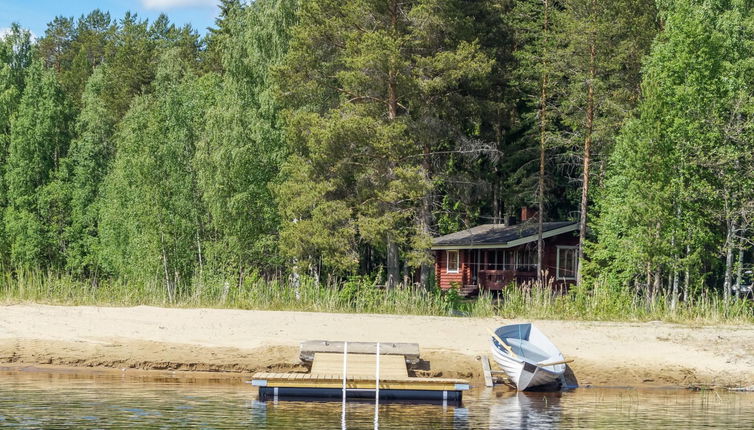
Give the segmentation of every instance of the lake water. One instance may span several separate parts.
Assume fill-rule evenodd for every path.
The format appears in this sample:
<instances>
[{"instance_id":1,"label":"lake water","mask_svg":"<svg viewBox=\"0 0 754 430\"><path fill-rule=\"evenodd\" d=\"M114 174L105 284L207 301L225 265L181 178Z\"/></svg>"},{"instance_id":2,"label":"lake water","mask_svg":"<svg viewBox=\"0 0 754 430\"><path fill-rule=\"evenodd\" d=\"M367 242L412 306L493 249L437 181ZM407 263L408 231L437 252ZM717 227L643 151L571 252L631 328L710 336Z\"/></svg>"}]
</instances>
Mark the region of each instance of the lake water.
<instances>
[{"instance_id":1,"label":"lake water","mask_svg":"<svg viewBox=\"0 0 754 430\"><path fill-rule=\"evenodd\" d=\"M261 402L257 400L256 389L246 384L160 377L86 373L0 370L0 427L31 428L205 428L313 429L344 428L340 402ZM379 405L378 427L384 429L614 429L672 429L676 430L710 428L733 429L754 429L754 393L739 393L669 389L584 388L561 393L515 393L501 387L494 390L476 389L465 395L462 405L388 403ZM349 429L375 429L375 410L373 402L347 403L345 425Z\"/></svg>"}]
</instances>

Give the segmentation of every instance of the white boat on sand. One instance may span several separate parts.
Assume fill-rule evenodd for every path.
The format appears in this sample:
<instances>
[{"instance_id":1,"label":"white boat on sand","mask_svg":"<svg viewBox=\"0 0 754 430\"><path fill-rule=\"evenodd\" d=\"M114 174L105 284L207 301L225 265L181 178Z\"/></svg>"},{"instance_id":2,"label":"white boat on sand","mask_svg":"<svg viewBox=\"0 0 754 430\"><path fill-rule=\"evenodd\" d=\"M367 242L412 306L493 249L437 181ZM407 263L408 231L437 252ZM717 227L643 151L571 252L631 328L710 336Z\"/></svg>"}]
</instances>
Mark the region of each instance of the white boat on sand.
<instances>
[{"instance_id":1,"label":"white boat on sand","mask_svg":"<svg viewBox=\"0 0 754 430\"><path fill-rule=\"evenodd\" d=\"M491 348L494 360L498 363L520 391L535 387L557 383L565 371L567 362L562 354L554 344L538 329L530 323L503 326L490 333Z\"/></svg>"}]
</instances>

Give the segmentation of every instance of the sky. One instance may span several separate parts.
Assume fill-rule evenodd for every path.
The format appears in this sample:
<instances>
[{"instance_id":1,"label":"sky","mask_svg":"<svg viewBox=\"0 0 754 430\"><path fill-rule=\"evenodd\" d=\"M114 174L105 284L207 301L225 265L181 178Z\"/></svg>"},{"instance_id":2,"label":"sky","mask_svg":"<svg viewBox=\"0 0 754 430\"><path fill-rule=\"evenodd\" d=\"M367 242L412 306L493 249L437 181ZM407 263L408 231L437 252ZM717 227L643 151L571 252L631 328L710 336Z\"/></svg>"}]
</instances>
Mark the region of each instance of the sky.
<instances>
[{"instance_id":1,"label":"sky","mask_svg":"<svg viewBox=\"0 0 754 430\"><path fill-rule=\"evenodd\" d=\"M119 19L123 17L126 11L132 11L142 18L147 18L151 21L158 17L160 13L164 13L169 17L171 22L179 26L189 23L201 34L206 34L206 28L214 24L214 19L218 12L217 4L219 0L0 0L0 36L4 34L13 22L17 22L23 27L31 30L35 37L43 36L48 22L58 15L76 18L98 8L103 11L109 11L112 19Z\"/></svg>"}]
</instances>

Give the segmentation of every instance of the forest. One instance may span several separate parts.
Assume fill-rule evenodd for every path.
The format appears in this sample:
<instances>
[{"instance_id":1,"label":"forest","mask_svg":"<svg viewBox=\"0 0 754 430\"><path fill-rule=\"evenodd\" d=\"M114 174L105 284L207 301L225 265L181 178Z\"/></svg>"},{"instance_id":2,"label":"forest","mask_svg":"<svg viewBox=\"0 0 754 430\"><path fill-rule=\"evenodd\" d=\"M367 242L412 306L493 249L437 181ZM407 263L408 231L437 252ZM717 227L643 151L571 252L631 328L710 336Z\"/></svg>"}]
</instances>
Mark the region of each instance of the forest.
<instances>
[{"instance_id":1,"label":"forest","mask_svg":"<svg viewBox=\"0 0 754 430\"><path fill-rule=\"evenodd\" d=\"M130 12L119 18L99 9L77 18L57 16L36 39L18 22L0 41L0 288L21 298L24 282L40 282L42 294L70 295L64 288L115 291L135 302L148 290L170 304L210 291L224 300L263 283L320 285L354 295L372 293L352 284L412 284L415 291L434 289L430 238L481 224L502 222L524 207L536 208L543 219L579 221L581 267L572 297L617 297L629 303L662 301L662 310L718 299L725 309L741 305L736 288L751 270L754 203L754 1L739 0L222 0L214 26L206 30L174 25L165 14L151 22Z\"/></svg>"}]
</instances>

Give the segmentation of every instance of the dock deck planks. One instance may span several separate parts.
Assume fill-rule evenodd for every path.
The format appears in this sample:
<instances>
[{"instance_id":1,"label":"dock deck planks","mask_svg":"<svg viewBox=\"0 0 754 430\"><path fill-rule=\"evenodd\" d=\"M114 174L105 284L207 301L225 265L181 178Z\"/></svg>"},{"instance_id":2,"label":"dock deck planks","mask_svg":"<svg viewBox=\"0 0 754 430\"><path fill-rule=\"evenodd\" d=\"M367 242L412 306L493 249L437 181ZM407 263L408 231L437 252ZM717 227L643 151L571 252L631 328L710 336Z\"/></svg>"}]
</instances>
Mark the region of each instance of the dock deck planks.
<instances>
[{"instance_id":1,"label":"dock deck planks","mask_svg":"<svg viewBox=\"0 0 754 430\"><path fill-rule=\"evenodd\" d=\"M252 384L259 387L260 396L273 395L288 396L292 398L308 397L329 398L340 398L343 387L343 342L310 341L302 342L301 357L303 361L307 361L304 357L312 359L311 373L275 373L259 372L253 375ZM442 401L448 400L461 401L462 392L469 389L468 381L460 379L409 377L406 363L416 363L419 359L417 344L380 343L379 390L380 398L391 399L435 400ZM376 362L376 344L365 342L348 342L348 348L345 393L349 398L375 396L377 387ZM305 351L305 344L309 345Z\"/></svg>"},{"instance_id":2,"label":"dock deck planks","mask_svg":"<svg viewBox=\"0 0 754 430\"><path fill-rule=\"evenodd\" d=\"M271 387L310 388L342 388L343 380L343 354L333 353L316 353L314 359L310 373L272 373L260 372L253 375L253 379L257 381L264 381L264 386ZM409 377L403 356L395 355L380 356L380 370L379 383L380 389L441 391L450 390L464 390L468 388L468 381L458 379ZM376 389L375 360L375 354L348 354L346 385L347 389Z\"/></svg>"},{"instance_id":3,"label":"dock deck planks","mask_svg":"<svg viewBox=\"0 0 754 430\"><path fill-rule=\"evenodd\" d=\"M289 373L277 374L260 372L253 375L253 380L265 381L265 386L270 387L315 388L342 388L342 377L335 375L329 376L298 373ZM419 378L407 377L405 378L392 378L380 379L380 389L417 390L435 391L440 390L465 390L469 382L460 379L438 378ZM375 376L354 376L347 378L346 389L375 389Z\"/></svg>"},{"instance_id":4,"label":"dock deck planks","mask_svg":"<svg viewBox=\"0 0 754 430\"><path fill-rule=\"evenodd\" d=\"M341 374L343 367L343 354L333 353L316 353L311 370L310 374ZM347 372L350 377L356 375L361 375L374 377L376 368L376 354L348 354L347 361ZM385 356L380 356L380 378L408 378L407 368L403 357L394 355L387 355Z\"/></svg>"}]
</instances>

